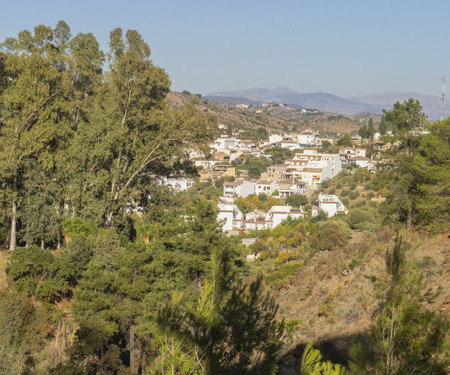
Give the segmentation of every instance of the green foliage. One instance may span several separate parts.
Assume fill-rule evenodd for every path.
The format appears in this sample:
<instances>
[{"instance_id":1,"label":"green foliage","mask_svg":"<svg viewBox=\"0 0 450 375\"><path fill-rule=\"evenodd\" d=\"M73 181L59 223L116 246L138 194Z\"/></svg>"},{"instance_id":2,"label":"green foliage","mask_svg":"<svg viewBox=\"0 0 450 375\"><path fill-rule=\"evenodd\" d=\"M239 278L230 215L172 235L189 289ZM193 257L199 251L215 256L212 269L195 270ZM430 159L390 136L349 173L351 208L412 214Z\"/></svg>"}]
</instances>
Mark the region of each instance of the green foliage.
<instances>
[{"instance_id":1,"label":"green foliage","mask_svg":"<svg viewBox=\"0 0 450 375\"><path fill-rule=\"evenodd\" d=\"M329 361L322 361L322 355L319 350L313 348L313 341L310 341L306 346L303 353L298 374L301 375L345 375L347 372L344 367L339 364L335 364Z\"/></svg>"},{"instance_id":2,"label":"green foliage","mask_svg":"<svg viewBox=\"0 0 450 375\"><path fill-rule=\"evenodd\" d=\"M383 114L380 125L380 133L384 135L387 129L394 132L406 132L416 128L422 128L425 124L426 116L422 111L422 107L418 100L410 99L401 103L397 101L391 110L387 110L383 109Z\"/></svg>"},{"instance_id":3,"label":"green foliage","mask_svg":"<svg viewBox=\"0 0 450 375\"><path fill-rule=\"evenodd\" d=\"M337 141L337 145L339 146L350 147L352 146L352 140L350 134L346 133Z\"/></svg>"},{"instance_id":4,"label":"green foliage","mask_svg":"<svg viewBox=\"0 0 450 375\"><path fill-rule=\"evenodd\" d=\"M245 198L240 197L235 200L233 204L237 205L240 210L244 214L256 209L267 211L273 206L279 204L278 198L270 197L262 193L257 196L255 195L251 195Z\"/></svg>"},{"instance_id":5,"label":"green foliage","mask_svg":"<svg viewBox=\"0 0 450 375\"><path fill-rule=\"evenodd\" d=\"M286 160L291 158L294 156L294 152L288 149L283 148L279 147L274 147L265 151L265 154L270 155L271 155L271 159L273 164L284 164Z\"/></svg>"},{"instance_id":6,"label":"green foliage","mask_svg":"<svg viewBox=\"0 0 450 375\"><path fill-rule=\"evenodd\" d=\"M268 167L272 165L272 161L266 158L262 157L261 158L251 155L247 157L246 156L245 162L237 168L240 169L248 170L249 176L250 177L256 179L256 178L260 179L261 173L265 172L267 168Z\"/></svg>"},{"instance_id":7,"label":"green foliage","mask_svg":"<svg viewBox=\"0 0 450 375\"><path fill-rule=\"evenodd\" d=\"M352 230L366 230L375 231L380 228L381 223L381 219L378 212L376 208L371 206L364 206L364 208L360 207L351 209L347 215L345 216L345 220Z\"/></svg>"},{"instance_id":8,"label":"green foliage","mask_svg":"<svg viewBox=\"0 0 450 375\"><path fill-rule=\"evenodd\" d=\"M16 248L11 257L7 270L8 276L13 280L15 288L19 291L23 292L29 296L34 295L41 299L52 303L58 301L70 292L69 285L69 276L65 272L64 263L61 259L54 256L47 250L43 250L35 246L31 246L27 248Z\"/></svg>"},{"instance_id":9,"label":"green foliage","mask_svg":"<svg viewBox=\"0 0 450 375\"><path fill-rule=\"evenodd\" d=\"M310 237L310 243L312 248L316 251L331 251L336 249L342 247L346 246L350 232L347 224L341 221L327 221L320 226Z\"/></svg>"},{"instance_id":10,"label":"green foliage","mask_svg":"<svg viewBox=\"0 0 450 375\"><path fill-rule=\"evenodd\" d=\"M447 166L450 161L450 121L448 120L435 123L430 126L430 133L423 136L417 136L409 133L400 137L397 147L390 151L391 161L376 180L387 187L388 191L386 202L383 206L383 212L387 221L395 220L407 224L410 229L414 225L429 232L439 232L449 224L449 212L446 208L449 203L449 174Z\"/></svg>"},{"instance_id":11,"label":"green foliage","mask_svg":"<svg viewBox=\"0 0 450 375\"><path fill-rule=\"evenodd\" d=\"M296 207L302 206L308 204L308 199L305 195L299 194L296 194L286 197L285 201L288 205Z\"/></svg>"},{"instance_id":12,"label":"green foliage","mask_svg":"<svg viewBox=\"0 0 450 375\"><path fill-rule=\"evenodd\" d=\"M62 235L70 237L82 236L86 236L92 233L93 229L92 225L86 221L80 218L68 218L63 221L61 226L62 230Z\"/></svg>"},{"instance_id":13,"label":"green foliage","mask_svg":"<svg viewBox=\"0 0 450 375\"><path fill-rule=\"evenodd\" d=\"M276 323L276 313L278 308L273 299L264 290L261 277L248 284L229 285L226 289L215 289L213 283L206 283L203 287L197 304L186 312L181 311L179 304L175 301L161 309L159 316L159 322L164 327L171 327L172 332L177 332L192 343L200 348L206 359L207 373L226 374L233 372L244 374L254 373L257 365L263 373L272 373L276 367L276 355L280 348L280 339L283 334L284 326Z\"/></svg>"}]
</instances>

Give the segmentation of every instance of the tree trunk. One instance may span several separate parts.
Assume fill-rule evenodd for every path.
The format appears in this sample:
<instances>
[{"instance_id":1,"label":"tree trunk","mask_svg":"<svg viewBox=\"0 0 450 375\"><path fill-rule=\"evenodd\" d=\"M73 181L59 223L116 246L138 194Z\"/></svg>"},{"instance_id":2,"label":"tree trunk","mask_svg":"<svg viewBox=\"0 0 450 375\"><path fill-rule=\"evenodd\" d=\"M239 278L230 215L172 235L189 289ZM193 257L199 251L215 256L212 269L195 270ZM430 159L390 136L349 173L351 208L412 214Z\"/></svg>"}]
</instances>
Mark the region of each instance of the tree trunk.
<instances>
[{"instance_id":1,"label":"tree trunk","mask_svg":"<svg viewBox=\"0 0 450 375\"><path fill-rule=\"evenodd\" d=\"M10 251L14 251L16 246L16 231L17 211L17 203L14 199L12 206L11 226L10 235L10 244L9 249Z\"/></svg>"},{"instance_id":2,"label":"tree trunk","mask_svg":"<svg viewBox=\"0 0 450 375\"><path fill-rule=\"evenodd\" d=\"M130 373L133 375L140 375L142 372L142 351L140 345L139 339L137 339L134 333L134 326L131 326L129 332L130 338L129 336L130 358Z\"/></svg>"},{"instance_id":3,"label":"tree trunk","mask_svg":"<svg viewBox=\"0 0 450 375\"><path fill-rule=\"evenodd\" d=\"M16 229L17 217L17 199L14 195L13 197L12 210L11 222L10 241L9 251L14 251L16 246L17 233ZM18 173L17 168L14 173L14 177L13 184L14 193L18 192L17 191L17 190Z\"/></svg>"}]
</instances>

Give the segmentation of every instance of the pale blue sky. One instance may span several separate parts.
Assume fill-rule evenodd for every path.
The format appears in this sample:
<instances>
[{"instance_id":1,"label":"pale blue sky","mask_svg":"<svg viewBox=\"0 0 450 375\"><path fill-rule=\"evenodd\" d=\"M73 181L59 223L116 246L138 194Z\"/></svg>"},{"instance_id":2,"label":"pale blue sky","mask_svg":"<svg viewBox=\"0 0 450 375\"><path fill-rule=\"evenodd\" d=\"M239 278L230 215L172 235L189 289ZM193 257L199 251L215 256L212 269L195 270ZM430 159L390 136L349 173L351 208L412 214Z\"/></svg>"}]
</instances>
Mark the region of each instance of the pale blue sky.
<instances>
[{"instance_id":1,"label":"pale blue sky","mask_svg":"<svg viewBox=\"0 0 450 375\"><path fill-rule=\"evenodd\" d=\"M38 24L54 26L61 18L68 23L74 34L81 32L93 32L105 50L109 32L116 27L137 29L152 48L152 58L156 65L166 69L172 81L172 89L178 91L185 90L205 94L211 92L256 87L288 86L299 92L329 92L343 97L390 91L440 95L442 74L446 75L450 87L450 1L382 0L327 0L304 1L284 0L233 0L221 1L215 0L117 1L11 0L0 0L0 41L25 29L31 29Z\"/></svg>"}]
</instances>

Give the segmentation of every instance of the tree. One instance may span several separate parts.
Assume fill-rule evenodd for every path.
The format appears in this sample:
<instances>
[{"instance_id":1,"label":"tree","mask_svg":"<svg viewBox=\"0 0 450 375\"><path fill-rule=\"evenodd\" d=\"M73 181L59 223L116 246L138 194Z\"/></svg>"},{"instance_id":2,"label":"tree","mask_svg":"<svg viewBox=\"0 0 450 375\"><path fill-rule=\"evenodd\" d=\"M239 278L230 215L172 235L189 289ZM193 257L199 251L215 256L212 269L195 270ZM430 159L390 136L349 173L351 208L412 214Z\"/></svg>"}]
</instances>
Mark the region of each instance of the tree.
<instances>
[{"instance_id":1,"label":"tree","mask_svg":"<svg viewBox=\"0 0 450 375\"><path fill-rule=\"evenodd\" d=\"M296 194L286 197L285 201L288 205L297 207L302 206L308 204L308 199L305 195L299 194Z\"/></svg>"},{"instance_id":2,"label":"tree","mask_svg":"<svg viewBox=\"0 0 450 375\"><path fill-rule=\"evenodd\" d=\"M370 117L367 129L367 137L372 140L374 136L375 132L374 124L373 123L373 119L371 118Z\"/></svg>"},{"instance_id":3,"label":"tree","mask_svg":"<svg viewBox=\"0 0 450 375\"><path fill-rule=\"evenodd\" d=\"M438 232L445 228L450 221L450 214L447 208L450 204L450 172L448 166L450 163L450 118L442 121L434 123L429 126L429 134L425 134L421 139L414 160L412 168L415 178L414 207L414 216L412 219L415 225L420 228L432 232Z\"/></svg>"},{"instance_id":4,"label":"tree","mask_svg":"<svg viewBox=\"0 0 450 375\"><path fill-rule=\"evenodd\" d=\"M102 56L98 49L98 44L92 36L79 34L72 41L69 27L61 20L54 29L43 25L36 26L33 33L26 30L19 33L18 38L9 38L1 45L7 58L4 62L4 75L8 78L0 97L0 106L2 113L2 123L0 135L0 177L7 185L11 207L10 216L10 250L16 247L18 210L21 199L21 191L26 164L31 160L36 162L43 171L55 177L62 150L65 149L80 116L80 102L84 100L87 88L93 80L92 77L86 78L86 72L100 69Z\"/></svg>"},{"instance_id":5,"label":"tree","mask_svg":"<svg viewBox=\"0 0 450 375\"><path fill-rule=\"evenodd\" d=\"M124 36L120 27L111 32L110 37L109 70L92 106L88 120L80 128L71 153L78 160L77 164L85 167L81 174L80 186L76 186L74 192L81 192L73 197L76 202L76 209L85 215L97 215L96 221L104 220L106 226L111 226L116 215L123 212L132 200L139 201L145 186L149 183L150 175L165 175L178 172L187 168L188 148L199 148L206 152L206 145L216 134L216 120L209 114L204 114L197 110L193 101L188 104L185 110L171 110L165 98L169 91L170 81L163 69L154 66L150 58L150 48L142 39L140 34L133 30L128 30ZM100 196L102 202L100 207L92 207L89 196Z\"/></svg>"},{"instance_id":6,"label":"tree","mask_svg":"<svg viewBox=\"0 0 450 375\"><path fill-rule=\"evenodd\" d=\"M418 100L410 99L402 103L398 102L395 102L391 110L387 110L383 109L383 113L380 126L384 130L386 129L395 132L400 132L402 133L410 131L415 128L423 128L426 121L426 116L422 111L422 107ZM381 130L380 133L384 134Z\"/></svg>"},{"instance_id":7,"label":"tree","mask_svg":"<svg viewBox=\"0 0 450 375\"><path fill-rule=\"evenodd\" d=\"M346 133L337 141L337 145L340 146L351 147L352 145L352 140L350 134Z\"/></svg>"},{"instance_id":8,"label":"tree","mask_svg":"<svg viewBox=\"0 0 450 375\"><path fill-rule=\"evenodd\" d=\"M367 138L368 130L367 126L365 123L363 126L362 125L358 131L358 133L361 137L361 138L365 139Z\"/></svg>"},{"instance_id":9,"label":"tree","mask_svg":"<svg viewBox=\"0 0 450 375\"><path fill-rule=\"evenodd\" d=\"M398 222L407 222L408 229L412 229L413 221L413 217L415 213L415 201L416 188L418 181L414 174L413 167L414 159L421 141L421 135L410 131L414 128L423 127L426 116L421 111L422 107L418 101L411 99L407 102L405 101L403 105L398 102L395 103L393 109L388 111L384 110L383 115L384 121L388 123L390 127L395 128L396 136L396 142L387 153L387 160L390 160L385 167L390 182L385 209L387 218L393 218Z\"/></svg>"},{"instance_id":10,"label":"tree","mask_svg":"<svg viewBox=\"0 0 450 375\"><path fill-rule=\"evenodd\" d=\"M235 372L242 374L252 374L258 367L262 373L273 373L276 361L276 355L281 347L281 338L284 332L284 324L278 325L275 318L278 307L271 296L264 292L261 277L248 284L229 285L215 289L210 282L204 285L196 306L183 313L178 304L168 304L160 312L159 323L173 332L177 332L194 345L198 346L206 358L205 365L207 373L224 374Z\"/></svg>"}]
</instances>

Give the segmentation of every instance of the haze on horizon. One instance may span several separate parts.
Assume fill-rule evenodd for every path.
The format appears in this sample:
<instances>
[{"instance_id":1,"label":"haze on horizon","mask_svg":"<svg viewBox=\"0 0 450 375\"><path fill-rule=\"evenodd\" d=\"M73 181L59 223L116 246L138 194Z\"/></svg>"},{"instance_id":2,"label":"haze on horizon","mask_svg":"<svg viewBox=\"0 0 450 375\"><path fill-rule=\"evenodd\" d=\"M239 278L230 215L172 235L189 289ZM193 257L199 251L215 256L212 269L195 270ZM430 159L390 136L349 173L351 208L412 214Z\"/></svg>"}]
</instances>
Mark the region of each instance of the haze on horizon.
<instances>
[{"instance_id":1,"label":"haze on horizon","mask_svg":"<svg viewBox=\"0 0 450 375\"><path fill-rule=\"evenodd\" d=\"M441 76L446 75L450 83L450 50L448 46L450 2L439 0L428 3L416 0L365 2L351 0L338 2L328 1L238 1L216 2L201 0L190 2L179 0L165 1L95 1L62 2L50 0L45 3L26 0L2 3L2 22L0 28L0 40L17 36L18 32L42 24L54 27L58 20L64 19L71 28L73 34L93 32L103 49L107 49L109 32L116 27L138 30L152 49L152 59L157 65L166 69L172 81L172 89L176 91L187 90L205 95L211 92L228 91L256 87L273 88L279 86L287 86L300 93L311 92L329 92L342 97L389 92L410 92L439 96L441 91Z\"/></svg>"}]
</instances>

